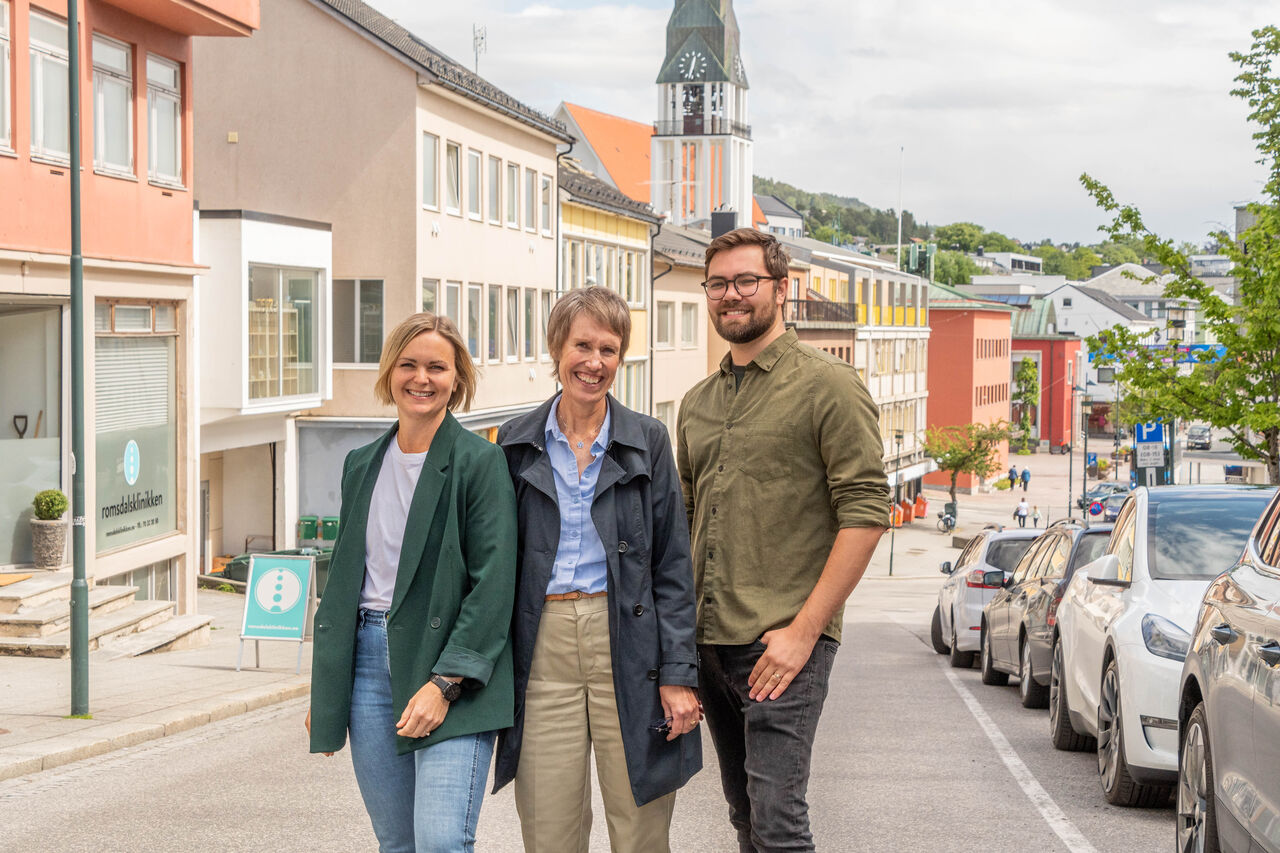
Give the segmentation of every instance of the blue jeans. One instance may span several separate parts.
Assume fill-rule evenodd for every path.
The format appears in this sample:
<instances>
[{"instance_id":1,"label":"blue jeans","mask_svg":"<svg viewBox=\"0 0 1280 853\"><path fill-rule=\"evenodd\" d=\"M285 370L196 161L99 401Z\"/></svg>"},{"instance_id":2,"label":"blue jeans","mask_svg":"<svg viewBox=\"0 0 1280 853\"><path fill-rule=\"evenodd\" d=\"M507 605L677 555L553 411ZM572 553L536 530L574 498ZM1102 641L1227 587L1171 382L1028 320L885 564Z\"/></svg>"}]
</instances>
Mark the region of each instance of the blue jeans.
<instances>
[{"instance_id":1,"label":"blue jeans","mask_svg":"<svg viewBox=\"0 0 1280 853\"><path fill-rule=\"evenodd\" d=\"M761 702L750 700L747 679L765 646L759 642L743 645L698 645L700 696L719 761L722 786L741 853L779 853L783 851L814 851L806 798L813 744L839 642L824 636L817 641L809 659L780 698Z\"/></svg>"},{"instance_id":2,"label":"blue jeans","mask_svg":"<svg viewBox=\"0 0 1280 853\"><path fill-rule=\"evenodd\" d=\"M357 781L382 853L453 853L473 850L477 823L495 740L494 731L456 737L398 756L390 678L385 614L362 609L358 620L354 678L349 724L352 760Z\"/></svg>"}]
</instances>

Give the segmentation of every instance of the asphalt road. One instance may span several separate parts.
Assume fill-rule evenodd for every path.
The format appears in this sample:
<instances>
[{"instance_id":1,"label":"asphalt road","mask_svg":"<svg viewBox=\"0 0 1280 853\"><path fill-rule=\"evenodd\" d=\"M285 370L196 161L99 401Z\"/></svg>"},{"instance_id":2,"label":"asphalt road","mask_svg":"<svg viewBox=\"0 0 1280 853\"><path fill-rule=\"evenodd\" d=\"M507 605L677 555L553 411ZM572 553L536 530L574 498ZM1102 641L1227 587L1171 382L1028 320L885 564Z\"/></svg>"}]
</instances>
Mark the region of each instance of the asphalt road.
<instances>
[{"instance_id":1,"label":"asphalt road","mask_svg":"<svg viewBox=\"0 0 1280 853\"><path fill-rule=\"evenodd\" d=\"M1093 755L1056 753L1049 744L1045 712L1021 709L1014 688L984 687L976 670L954 671L926 643L936 579L868 579L856 593L819 735L810 799L818 848L828 851L923 851L1011 853L1030 851L1161 851L1173 847L1172 809L1128 810L1107 806L1100 796ZM299 700L67 767L0 784L0 849L7 851L342 851L375 849L345 751L331 760L306 754L302 724L306 701ZM735 851L719 789L713 754L708 746L706 767L679 796L673 828L674 851ZM485 800L477 849L515 852L522 848L509 789ZM602 814L597 805L592 850L609 849Z\"/></svg>"}]
</instances>

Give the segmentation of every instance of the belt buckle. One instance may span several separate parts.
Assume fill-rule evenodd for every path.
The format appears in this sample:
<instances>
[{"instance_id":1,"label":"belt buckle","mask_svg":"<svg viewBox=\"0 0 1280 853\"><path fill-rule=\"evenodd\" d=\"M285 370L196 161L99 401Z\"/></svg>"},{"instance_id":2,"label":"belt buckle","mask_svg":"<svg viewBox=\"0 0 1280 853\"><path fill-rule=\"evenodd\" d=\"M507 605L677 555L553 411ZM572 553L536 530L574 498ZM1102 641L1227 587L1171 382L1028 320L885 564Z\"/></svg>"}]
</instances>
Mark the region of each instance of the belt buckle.
<instances>
[{"instance_id":1,"label":"belt buckle","mask_svg":"<svg viewBox=\"0 0 1280 853\"><path fill-rule=\"evenodd\" d=\"M566 600L578 600L582 599L585 595L583 591L579 590L573 590L566 594Z\"/></svg>"}]
</instances>

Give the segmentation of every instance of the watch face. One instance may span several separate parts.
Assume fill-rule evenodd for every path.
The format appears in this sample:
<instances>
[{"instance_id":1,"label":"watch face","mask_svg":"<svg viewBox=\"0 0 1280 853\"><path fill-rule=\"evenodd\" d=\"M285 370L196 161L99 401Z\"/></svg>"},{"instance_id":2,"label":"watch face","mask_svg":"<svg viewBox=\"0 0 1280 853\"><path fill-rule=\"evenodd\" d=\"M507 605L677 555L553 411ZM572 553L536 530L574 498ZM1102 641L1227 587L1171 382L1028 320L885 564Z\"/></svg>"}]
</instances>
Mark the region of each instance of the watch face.
<instances>
[{"instance_id":1,"label":"watch face","mask_svg":"<svg viewBox=\"0 0 1280 853\"><path fill-rule=\"evenodd\" d=\"M681 57L677 67L678 73L686 80L697 79L705 74L707 62L706 56L699 51L694 50L685 52Z\"/></svg>"}]
</instances>

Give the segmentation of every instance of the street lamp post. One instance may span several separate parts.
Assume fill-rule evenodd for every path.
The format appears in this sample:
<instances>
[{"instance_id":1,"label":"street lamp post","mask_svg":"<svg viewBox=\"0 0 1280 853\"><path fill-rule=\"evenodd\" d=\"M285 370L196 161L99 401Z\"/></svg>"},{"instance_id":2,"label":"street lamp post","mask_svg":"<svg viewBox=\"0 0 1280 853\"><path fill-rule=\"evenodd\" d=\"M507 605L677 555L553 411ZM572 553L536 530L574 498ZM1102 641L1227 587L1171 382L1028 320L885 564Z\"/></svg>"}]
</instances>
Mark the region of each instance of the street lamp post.
<instances>
[{"instance_id":1,"label":"street lamp post","mask_svg":"<svg viewBox=\"0 0 1280 853\"><path fill-rule=\"evenodd\" d=\"M1071 388L1071 415L1070 422L1072 426L1068 446L1068 464L1067 519L1073 518L1073 509L1071 495L1073 480L1074 436L1075 429L1078 427L1079 419L1076 412L1076 393L1084 390L1078 386L1073 384Z\"/></svg>"},{"instance_id":2,"label":"street lamp post","mask_svg":"<svg viewBox=\"0 0 1280 853\"><path fill-rule=\"evenodd\" d=\"M897 454L895 458L895 470L894 503L891 513L891 540L888 575L893 576L894 546L894 534L896 526L893 522L893 512L897 511L900 502L901 486L900 480L901 458L901 447L903 442L904 434L903 430L896 430L894 435L897 448Z\"/></svg>"},{"instance_id":3,"label":"street lamp post","mask_svg":"<svg viewBox=\"0 0 1280 853\"><path fill-rule=\"evenodd\" d=\"M1089 418L1092 412L1092 401L1087 395L1083 397L1081 407L1084 421L1083 440L1083 451L1081 504L1087 521L1088 506L1086 502L1088 465L1088 452Z\"/></svg>"}]
</instances>

